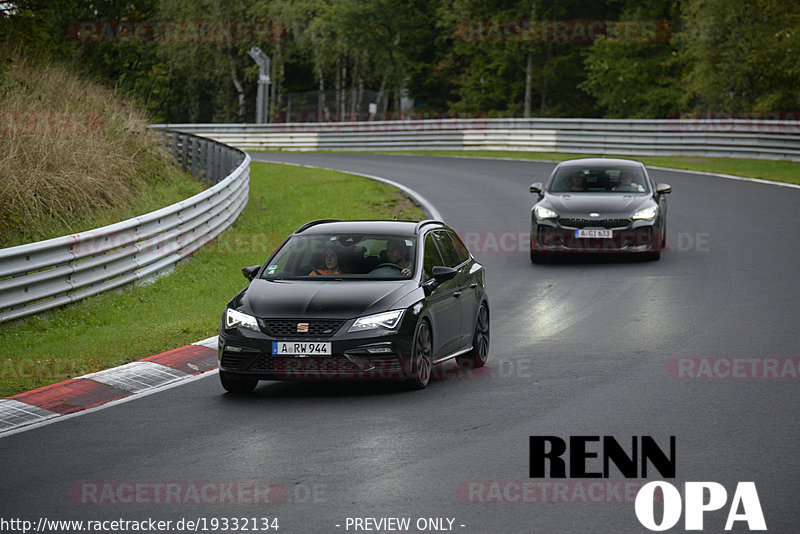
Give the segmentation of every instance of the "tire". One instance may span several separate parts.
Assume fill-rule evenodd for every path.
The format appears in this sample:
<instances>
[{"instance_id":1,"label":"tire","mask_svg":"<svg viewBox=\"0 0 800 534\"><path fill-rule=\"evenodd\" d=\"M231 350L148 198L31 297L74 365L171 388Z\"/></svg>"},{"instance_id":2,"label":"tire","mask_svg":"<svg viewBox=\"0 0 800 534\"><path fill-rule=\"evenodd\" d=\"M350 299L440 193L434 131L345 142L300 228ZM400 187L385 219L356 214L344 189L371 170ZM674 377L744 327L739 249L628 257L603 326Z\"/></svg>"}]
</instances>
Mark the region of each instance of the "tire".
<instances>
[{"instance_id":1,"label":"tire","mask_svg":"<svg viewBox=\"0 0 800 534\"><path fill-rule=\"evenodd\" d=\"M414 339L412 351L412 356L408 365L409 375L407 382L408 387L415 390L424 389L429 383L432 372L432 337L430 327L427 321L422 320L418 325L414 335Z\"/></svg>"},{"instance_id":2,"label":"tire","mask_svg":"<svg viewBox=\"0 0 800 534\"><path fill-rule=\"evenodd\" d=\"M258 379L237 375L220 370L219 374L222 387L227 391L234 394L244 395L252 392L258 384Z\"/></svg>"},{"instance_id":3,"label":"tire","mask_svg":"<svg viewBox=\"0 0 800 534\"><path fill-rule=\"evenodd\" d=\"M647 261L657 261L660 259L661 255L661 251L660 250L658 251L645 253L644 258Z\"/></svg>"},{"instance_id":4,"label":"tire","mask_svg":"<svg viewBox=\"0 0 800 534\"><path fill-rule=\"evenodd\" d=\"M457 357L456 360L459 366L472 369L482 367L486 364L488 357L490 334L490 330L489 311L485 304L481 304L478 313L473 340L473 349L469 353Z\"/></svg>"}]
</instances>

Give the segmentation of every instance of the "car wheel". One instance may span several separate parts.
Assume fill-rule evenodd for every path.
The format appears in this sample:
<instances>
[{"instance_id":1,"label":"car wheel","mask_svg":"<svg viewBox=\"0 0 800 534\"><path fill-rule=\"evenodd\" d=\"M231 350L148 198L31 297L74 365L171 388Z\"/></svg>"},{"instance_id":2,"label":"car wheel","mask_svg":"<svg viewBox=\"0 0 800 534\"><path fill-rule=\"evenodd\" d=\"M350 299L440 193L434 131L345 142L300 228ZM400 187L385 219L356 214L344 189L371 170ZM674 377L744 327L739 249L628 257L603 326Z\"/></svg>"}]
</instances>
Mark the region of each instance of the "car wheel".
<instances>
[{"instance_id":1,"label":"car wheel","mask_svg":"<svg viewBox=\"0 0 800 534\"><path fill-rule=\"evenodd\" d=\"M459 366L470 368L478 368L483 367L486 363L488 356L490 334L489 315L488 309L485 304L481 304L479 311L474 334L472 351L462 356L455 358Z\"/></svg>"},{"instance_id":2,"label":"car wheel","mask_svg":"<svg viewBox=\"0 0 800 534\"><path fill-rule=\"evenodd\" d=\"M412 357L410 361L408 385L411 389L422 389L426 387L430 380L432 368L432 339L430 327L426 320L421 320L415 333L412 351Z\"/></svg>"},{"instance_id":3,"label":"car wheel","mask_svg":"<svg viewBox=\"0 0 800 534\"><path fill-rule=\"evenodd\" d=\"M223 371L219 371L220 380L223 388L230 393L239 394L246 394L252 392L258 384L258 379L236 375Z\"/></svg>"},{"instance_id":4,"label":"car wheel","mask_svg":"<svg viewBox=\"0 0 800 534\"><path fill-rule=\"evenodd\" d=\"M654 251L656 252L651 252L645 253L645 260L650 261L657 261L660 259L661 255L661 251Z\"/></svg>"}]
</instances>

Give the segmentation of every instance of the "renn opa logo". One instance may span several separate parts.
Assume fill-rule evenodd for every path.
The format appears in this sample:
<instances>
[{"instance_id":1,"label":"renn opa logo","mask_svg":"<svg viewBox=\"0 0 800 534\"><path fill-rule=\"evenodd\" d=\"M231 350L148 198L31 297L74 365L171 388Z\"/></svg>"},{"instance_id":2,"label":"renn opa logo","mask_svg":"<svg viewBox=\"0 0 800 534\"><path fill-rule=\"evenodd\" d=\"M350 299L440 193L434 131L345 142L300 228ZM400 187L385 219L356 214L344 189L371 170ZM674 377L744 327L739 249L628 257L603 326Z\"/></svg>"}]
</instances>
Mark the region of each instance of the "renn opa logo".
<instances>
[{"instance_id":1,"label":"renn opa logo","mask_svg":"<svg viewBox=\"0 0 800 534\"><path fill-rule=\"evenodd\" d=\"M647 478L650 465L664 478L669 479L676 477L676 437L670 435L668 453L650 436L632 436L629 450L625 448L612 436L587 436L569 436L568 441L556 436L530 436L529 451L530 458L529 473L530 478L609 478L611 463L626 478ZM684 514L685 530L704 530L704 514L722 509L728 502L728 493L724 486L716 482L685 482L683 496L673 484L665 481L652 481L644 485L636 495L635 504L636 517L643 526L652 531L664 531L674 527ZM754 482L738 482L733 494L724 528L728 532L739 522L746 523L747 528L752 531L767 530L766 524ZM664 502L660 520L656 518L655 504L658 500ZM568 452L568 461L562 457Z\"/></svg>"}]
</instances>

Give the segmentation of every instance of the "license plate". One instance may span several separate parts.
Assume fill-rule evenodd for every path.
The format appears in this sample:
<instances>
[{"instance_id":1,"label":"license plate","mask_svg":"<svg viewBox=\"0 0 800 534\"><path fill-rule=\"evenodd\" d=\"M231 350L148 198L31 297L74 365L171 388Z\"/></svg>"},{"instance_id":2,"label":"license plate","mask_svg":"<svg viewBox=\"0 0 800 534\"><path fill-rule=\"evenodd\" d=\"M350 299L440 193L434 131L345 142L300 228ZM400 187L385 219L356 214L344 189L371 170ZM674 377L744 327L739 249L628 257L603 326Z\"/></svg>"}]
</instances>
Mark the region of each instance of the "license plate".
<instances>
[{"instance_id":1,"label":"license plate","mask_svg":"<svg viewBox=\"0 0 800 534\"><path fill-rule=\"evenodd\" d=\"M578 238L613 238L613 231L606 229L579 229L575 231L575 237Z\"/></svg>"},{"instance_id":2,"label":"license plate","mask_svg":"<svg viewBox=\"0 0 800 534\"><path fill-rule=\"evenodd\" d=\"M285 355L324 356L332 354L331 346L331 342L283 342L278 341L273 342L272 355Z\"/></svg>"}]
</instances>

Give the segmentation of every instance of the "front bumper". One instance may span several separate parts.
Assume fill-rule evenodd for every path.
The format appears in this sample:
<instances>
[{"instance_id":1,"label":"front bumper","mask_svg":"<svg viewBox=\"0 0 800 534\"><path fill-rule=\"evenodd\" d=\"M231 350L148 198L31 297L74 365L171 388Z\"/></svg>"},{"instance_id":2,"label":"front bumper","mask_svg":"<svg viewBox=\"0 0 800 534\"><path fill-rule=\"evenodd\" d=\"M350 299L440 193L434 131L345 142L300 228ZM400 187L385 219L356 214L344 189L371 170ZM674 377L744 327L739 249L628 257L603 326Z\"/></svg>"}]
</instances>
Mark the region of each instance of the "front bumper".
<instances>
[{"instance_id":1,"label":"front bumper","mask_svg":"<svg viewBox=\"0 0 800 534\"><path fill-rule=\"evenodd\" d=\"M611 228L614 237L608 238L580 238L575 236L578 228L564 227L557 223L541 224L532 225L531 238L531 251L535 253L636 253L657 252L661 250L662 239L663 235L657 226L651 223L647 224L633 225L622 228Z\"/></svg>"},{"instance_id":2,"label":"front bumper","mask_svg":"<svg viewBox=\"0 0 800 534\"><path fill-rule=\"evenodd\" d=\"M266 380L405 380L409 375L413 335L416 322L416 317L407 312L398 330L388 332L374 331L346 333L352 321L347 321L334 335L327 337L302 337L303 342L330 342L332 354L327 356L280 356L271 354L273 341L295 341L300 338L273 337L264 333L239 328L228 330L221 327L218 340L219 367L222 372Z\"/></svg>"}]
</instances>

